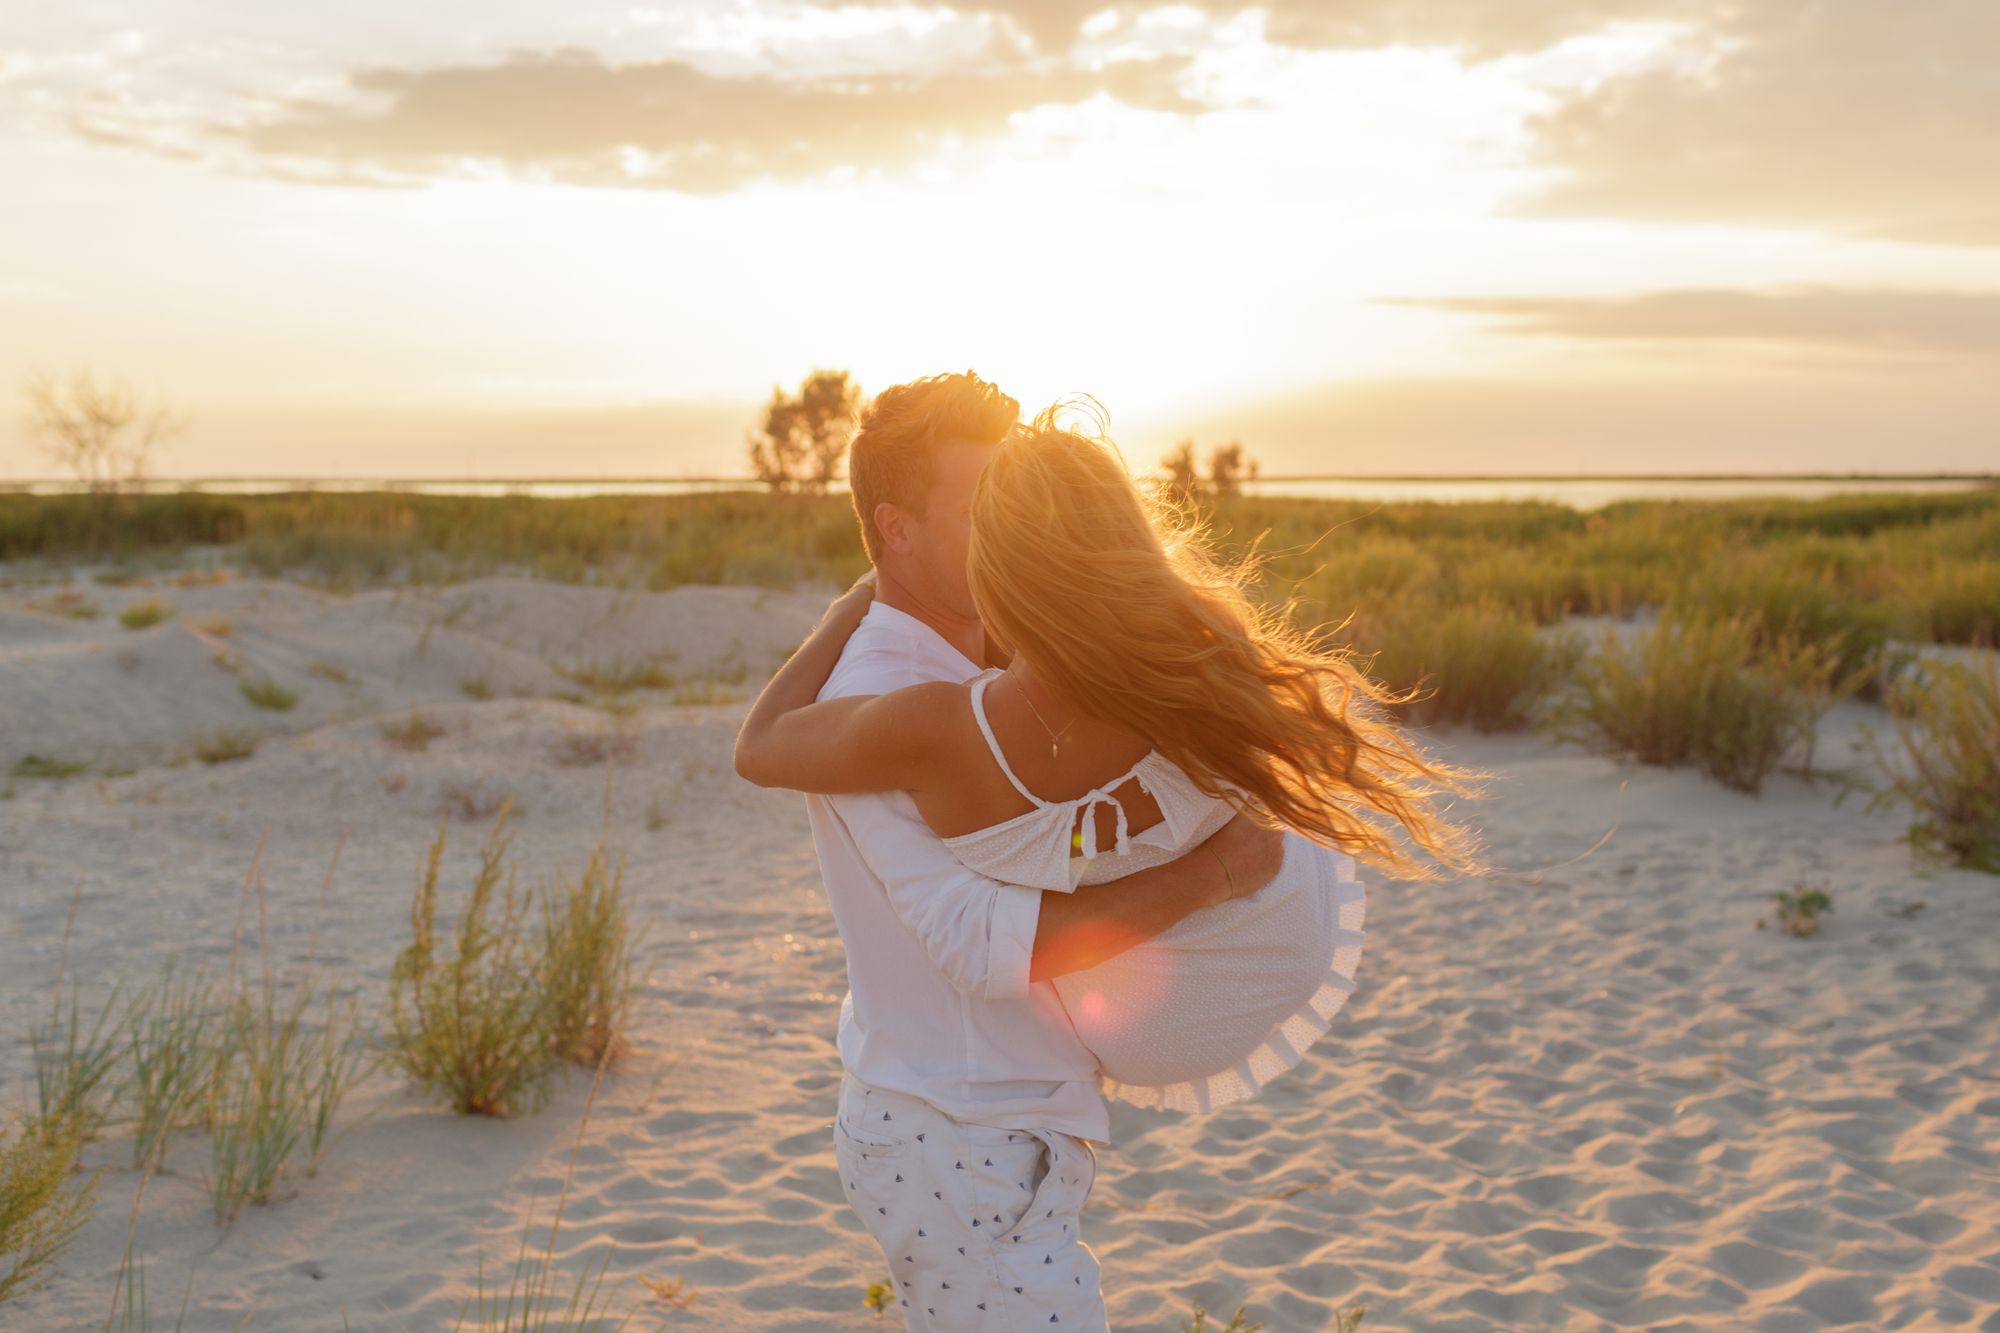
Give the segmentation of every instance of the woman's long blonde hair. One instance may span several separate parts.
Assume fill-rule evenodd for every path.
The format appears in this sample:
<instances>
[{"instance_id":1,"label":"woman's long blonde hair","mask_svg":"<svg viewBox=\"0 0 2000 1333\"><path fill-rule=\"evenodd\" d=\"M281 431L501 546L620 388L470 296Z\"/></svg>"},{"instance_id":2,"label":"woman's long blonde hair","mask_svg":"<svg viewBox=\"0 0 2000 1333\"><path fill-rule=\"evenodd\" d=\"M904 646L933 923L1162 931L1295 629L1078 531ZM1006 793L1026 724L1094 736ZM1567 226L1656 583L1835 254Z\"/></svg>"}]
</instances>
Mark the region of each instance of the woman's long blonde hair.
<instances>
[{"instance_id":1,"label":"woman's long blonde hair","mask_svg":"<svg viewBox=\"0 0 2000 1333\"><path fill-rule=\"evenodd\" d=\"M1212 552L1207 526L1186 506L1140 492L1111 443L1061 428L1051 407L999 449L976 487L969 559L969 584L986 629L1087 716L1136 732L1207 791L1255 817L1341 849L1397 878L1438 879L1435 867L1411 855L1390 832L1389 819L1435 859L1462 873L1482 874L1475 832L1445 819L1438 805L1445 792L1476 797L1475 780L1492 776L1426 757L1379 708L1403 700L1350 662L1346 648L1320 646L1290 618L1291 608L1255 603L1246 593L1254 561L1222 562Z\"/></svg>"}]
</instances>

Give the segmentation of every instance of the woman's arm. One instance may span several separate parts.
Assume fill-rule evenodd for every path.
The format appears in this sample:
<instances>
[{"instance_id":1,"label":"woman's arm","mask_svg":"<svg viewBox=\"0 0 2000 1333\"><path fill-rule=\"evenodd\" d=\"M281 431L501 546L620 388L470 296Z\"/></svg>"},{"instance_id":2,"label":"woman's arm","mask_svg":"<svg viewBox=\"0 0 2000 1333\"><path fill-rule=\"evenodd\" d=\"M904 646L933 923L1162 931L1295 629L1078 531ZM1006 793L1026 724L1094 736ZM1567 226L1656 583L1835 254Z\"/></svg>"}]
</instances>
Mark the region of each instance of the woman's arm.
<instances>
[{"instance_id":1,"label":"woman's arm","mask_svg":"<svg viewBox=\"0 0 2000 1333\"><path fill-rule=\"evenodd\" d=\"M735 745L734 757L737 774L757 785L828 794L904 789L921 785L942 729L940 724L963 693L950 683L921 684L883 694L815 701L872 601L873 586L862 582L834 602L810 636L764 688L746 718Z\"/></svg>"}]
</instances>

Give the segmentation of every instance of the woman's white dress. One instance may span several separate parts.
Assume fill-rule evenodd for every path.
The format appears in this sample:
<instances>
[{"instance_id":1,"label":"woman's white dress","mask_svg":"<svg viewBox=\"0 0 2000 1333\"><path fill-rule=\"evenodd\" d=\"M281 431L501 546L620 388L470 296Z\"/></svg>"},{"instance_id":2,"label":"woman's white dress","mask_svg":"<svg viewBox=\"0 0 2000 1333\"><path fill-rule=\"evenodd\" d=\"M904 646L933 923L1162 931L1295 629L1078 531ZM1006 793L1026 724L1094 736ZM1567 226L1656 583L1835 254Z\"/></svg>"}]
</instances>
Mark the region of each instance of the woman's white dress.
<instances>
[{"instance_id":1,"label":"woman's white dress","mask_svg":"<svg viewBox=\"0 0 2000 1333\"><path fill-rule=\"evenodd\" d=\"M1166 931L1091 968L1055 978L1053 984L1084 1046L1098 1058L1104 1095L1147 1108L1203 1113L1251 1097L1277 1075L1293 1067L1329 1026L1351 992L1364 941L1365 893L1350 855L1288 832L1279 876L1255 895L1196 911ZM1180 857L1222 827L1234 813L1228 803L1201 792L1179 766L1152 751L1130 770L1071 801L1046 802L1025 787L1008 764L986 717L982 694L999 669L989 669L970 684L974 715L1000 770L1033 807L1016 818L943 840L967 867L1001 881L1058 891L1112 880ZM1158 803L1163 819L1137 834L1130 833L1123 804L1113 792L1132 778ZM1100 804L1114 812L1116 845L1099 855L1095 817Z\"/></svg>"}]
</instances>

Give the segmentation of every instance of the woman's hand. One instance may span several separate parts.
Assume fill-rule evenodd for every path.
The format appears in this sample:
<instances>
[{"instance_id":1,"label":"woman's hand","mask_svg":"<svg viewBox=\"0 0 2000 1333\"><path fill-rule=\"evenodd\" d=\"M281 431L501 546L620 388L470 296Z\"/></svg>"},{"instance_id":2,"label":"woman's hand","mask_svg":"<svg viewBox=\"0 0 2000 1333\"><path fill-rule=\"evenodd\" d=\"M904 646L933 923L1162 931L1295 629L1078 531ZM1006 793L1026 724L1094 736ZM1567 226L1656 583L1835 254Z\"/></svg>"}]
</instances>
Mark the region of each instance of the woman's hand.
<instances>
[{"instance_id":1,"label":"woman's hand","mask_svg":"<svg viewBox=\"0 0 2000 1333\"><path fill-rule=\"evenodd\" d=\"M823 617L823 623L836 622L843 624L851 631L866 615L874 599L876 579L872 566L844 593L830 604Z\"/></svg>"},{"instance_id":2,"label":"woman's hand","mask_svg":"<svg viewBox=\"0 0 2000 1333\"><path fill-rule=\"evenodd\" d=\"M1283 864L1285 830L1266 827L1239 813L1200 846L1219 863L1212 905L1253 895L1276 877Z\"/></svg>"}]
</instances>

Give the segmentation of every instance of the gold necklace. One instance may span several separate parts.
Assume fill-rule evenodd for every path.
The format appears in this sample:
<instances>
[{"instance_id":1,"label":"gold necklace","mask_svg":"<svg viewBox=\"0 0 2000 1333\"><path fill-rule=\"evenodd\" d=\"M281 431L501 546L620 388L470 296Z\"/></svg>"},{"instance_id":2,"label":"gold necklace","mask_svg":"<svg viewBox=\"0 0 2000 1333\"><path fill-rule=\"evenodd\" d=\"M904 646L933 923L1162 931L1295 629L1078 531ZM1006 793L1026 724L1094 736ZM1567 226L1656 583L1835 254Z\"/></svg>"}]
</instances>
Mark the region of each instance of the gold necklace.
<instances>
[{"instance_id":1,"label":"gold necklace","mask_svg":"<svg viewBox=\"0 0 2000 1333\"><path fill-rule=\"evenodd\" d=\"M1073 718L1059 732L1051 728L1030 699L1023 684L1017 679L1017 690L1050 737L1052 759L1057 757L1059 738L1074 726L1077 719Z\"/></svg>"}]
</instances>

